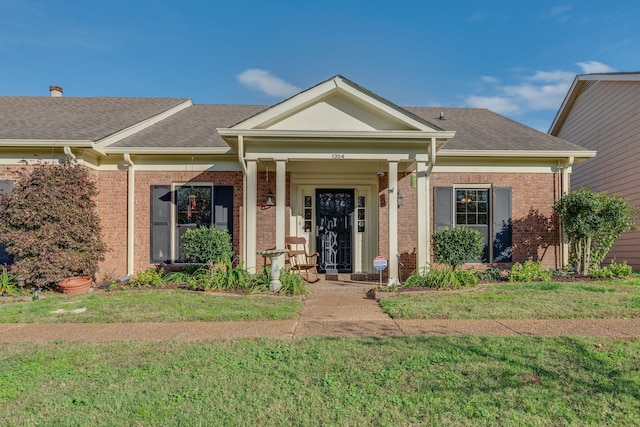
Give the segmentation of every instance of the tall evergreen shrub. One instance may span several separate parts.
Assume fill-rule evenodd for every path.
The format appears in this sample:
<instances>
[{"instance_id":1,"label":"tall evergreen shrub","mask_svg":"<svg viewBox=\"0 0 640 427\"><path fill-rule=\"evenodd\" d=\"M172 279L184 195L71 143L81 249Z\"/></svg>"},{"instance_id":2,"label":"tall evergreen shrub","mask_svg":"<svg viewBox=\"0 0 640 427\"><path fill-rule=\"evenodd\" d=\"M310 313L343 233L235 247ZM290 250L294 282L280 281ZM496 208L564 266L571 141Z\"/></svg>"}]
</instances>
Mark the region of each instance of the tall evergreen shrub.
<instances>
[{"instance_id":1,"label":"tall evergreen shrub","mask_svg":"<svg viewBox=\"0 0 640 427\"><path fill-rule=\"evenodd\" d=\"M24 276L28 285L50 288L54 286L66 277L85 275L94 277L98 270L98 263L104 259L106 247L102 240L101 229L96 209L97 186L87 169L73 162L66 162L62 164L51 164L43 163L35 165L31 171L25 171L12 192L0 198L0 243L6 246L6 250L14 259L12 271Z\"/></svg>"}]
</instances>

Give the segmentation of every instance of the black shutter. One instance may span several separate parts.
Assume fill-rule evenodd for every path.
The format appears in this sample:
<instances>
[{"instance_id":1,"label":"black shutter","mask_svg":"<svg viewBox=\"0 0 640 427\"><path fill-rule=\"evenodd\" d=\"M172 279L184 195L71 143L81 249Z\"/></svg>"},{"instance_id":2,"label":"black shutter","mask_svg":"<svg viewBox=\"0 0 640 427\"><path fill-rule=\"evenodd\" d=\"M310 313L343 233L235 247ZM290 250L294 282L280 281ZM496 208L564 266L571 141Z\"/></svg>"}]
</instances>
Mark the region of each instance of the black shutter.
<instances>
[{"instance_id":1,"label":"black shutter","mask_svg":"<svg viewBox=\"0 0 640 427\"><path fill-rule=\"evenodd\" d=\"M435 231L438 231L444 228L452 228L453 224L453 187L434 187L434 219Z\"/></svg>"},{"instance_id":2,"label":"black shutter","mask_svg":"<svg viewBox=\"0 0 640 427\"><path fill-rule=\"evenodd\" d=\"M14 184L13 180L0 180L0 197L1 197L12 192ZM12 257L7 253L4 246L0 244L0 265L5 264L11 264L13 261Z\"/></svg>"},{"instance_id":3,"label":"black shutter","mask_svg":"<svg viewBox=\"0 0 640 427\"><path fill-rule=\"evenodd\" d=\"M214 186L213 193L214 202L213 211L213 220L215 228L227 230L233 240L233 186Z\"/></svg>"},{"instance_id":4,"label":"black shutter","mask_svg":"<svg viewBox=\"0 0 640 427\"><path fill-rule=\"evenodd\" d=\"M512 262L512 191L511 187L493 187L493 262Z\"/></svg>"},{"instance_id":5,"label":"black shutter","mask_svg":"<svg viewBox=\"0 0 640 427\"><path fill-rule=\"evenodd\" d=\"M170 185L151 185L151 263L157 263L170 259L171 213L171 189Z\"/></svg>"}]
</instances>

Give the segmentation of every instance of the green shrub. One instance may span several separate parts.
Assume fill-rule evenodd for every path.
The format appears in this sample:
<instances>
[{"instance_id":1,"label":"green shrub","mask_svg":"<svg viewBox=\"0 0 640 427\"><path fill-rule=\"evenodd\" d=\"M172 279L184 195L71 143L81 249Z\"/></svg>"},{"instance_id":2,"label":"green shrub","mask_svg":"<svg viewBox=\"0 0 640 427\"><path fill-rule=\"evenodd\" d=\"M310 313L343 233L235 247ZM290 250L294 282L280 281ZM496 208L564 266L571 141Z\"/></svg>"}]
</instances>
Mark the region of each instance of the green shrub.
<instances>
[{"instance_id":1,"label":"green shrub","mask_svg":"<svg viewBox=\"0 0 640 427\"><path fill-rule=\"evenodd\" d=\"M209 291L213 290L218 291L244 289L248 288L250 284L250 274L244 269L243 264L235 265L230 257L221 258L218 263L209 263L197 271L192 278L187 281L187 284L190 289Z\"/></svg>"},{"instance_id":2,"label":"green shrub","mask_svg":"<svg viewBox=\"0 0 640 427\"><path fill-rule=\"evenodd\" d=\"M61 164L48 164L44 163L33 166L30 172L26 169L12 192L0 198L0 243L6 247L6 252L13 257L12 271L24 277L28 285L51 289L64 279L71 276L90 276L95 279L99 262L103 260L106 247L102 240L102 233L96 207L97 186L87 169L72 162Z\"/></svg>"},{"instance_id":3,"label":"green shrub","mask_svg":"<svg viewBox=\"0 0 640 427\"><path fill-rule=\"evenodd\" d=\"M454 269L465 262L478 259L483 254L484 242L484 236L479 232L467 227L456 227L450 229L446 228L440 230L434 233L431 238L436 262L448 265Z\"/></svg>"},{"instance_id":4,"label":"green shrub","mask_svg":"<svg viewBox=\"0 0 640 427\"><path fill-rule=\"evenodd\" d=\"M187 230L182 237L182 248L187 259L202 263L215 263L226 258L231 258L233 254L232 242L229 233L225 230L218 229L213 226L208 227L201 227Z\"/></svg>"},{"instance_id":5,"label":"green shrub","mask_svg":"<svg viewBox=\"0 0 640 427\"><path fill-rule=\"evenodd\" d=\"M480 280L489 281L498 281L503 279L502 273L500 269L498 268L490 268L484 271L479 271L478 270L477 275Z\"/></svg>"},{"instance_id":6,"label":"green shrub","mask_svg":"<svg viewBox=\"0 0 640 427\"><path fill-rule=\"evenodd\" d=\"M620 264L612 260L610 265L604 267L592 269L590 273L591 277L598 278L629 278L633 274L632 267L627 265L626 261Z\"/></svg>"},{"instance_id":7,"label":"green shrub","mask_svg":"<svg viewBox=\"0 0 640 427\"><path fill-rule=\"evenodd\" d=\"M164 273L162 269L150 268L143 271L138 271L131 282L131 286L136 287L162 287L165 283Z\"/></svg>"},{"instance_id":8,"label":"green shrub","mask_svg":"<svg viewBox=\"0 0 640 427\"><path fill-rule=\"evenodd\" d=\"M467 270L456 270L449 266L444 267L433 267L425 274L413 274L408 277L403 286L406 287L425 287L435 289L457 289L476 286L478 282L478 276L471 271Z\"/></svg>"},{"instance_id":9,"label":"green shrub","mask_svg":"<svg viewBox=\"0 0 640 427\"><path fill-rule=\"evenodd\" d=\"M530 260L522 264L516 262L512 267L509 274L509 281L512 282L550 281L551 279L551 274L543 268L540 262L535 262Z\"/></svg>"},{"instance_id":10,"label":"green shrub","mask_svg":"<svg viewBox=\"0 0 640 427\"><path fill-rule=\"evenodd\" d=\"M306 283L299 274L295 273L282 269L279 277L281 283L281 287L279 291L280 294L291 295L306 295L310 293L310 291Z\"/></svg>"},{"instance_id":11,"label":"green shrub","mask_svg":"<svg viewBox=\"0 0 640 427\"><path fill-rule=\"evenodd\" d=\"M569 272L566 268L560 269L550 268L548 271L551 276L554 277L565 277L569 276Z\"/></svg>"},{"instance_id":12,"label":"green shrub","mask_svg":"<svg viewBox=\"0 0 640 427\"><path fill-rule=\"evenodd\" d=\"M17 276L10 274L4 265L1 265L2 271L0 274L0 296L4 295L11 296L16 296L19 292L16 280Z\"/></svg>"}]
</instances>

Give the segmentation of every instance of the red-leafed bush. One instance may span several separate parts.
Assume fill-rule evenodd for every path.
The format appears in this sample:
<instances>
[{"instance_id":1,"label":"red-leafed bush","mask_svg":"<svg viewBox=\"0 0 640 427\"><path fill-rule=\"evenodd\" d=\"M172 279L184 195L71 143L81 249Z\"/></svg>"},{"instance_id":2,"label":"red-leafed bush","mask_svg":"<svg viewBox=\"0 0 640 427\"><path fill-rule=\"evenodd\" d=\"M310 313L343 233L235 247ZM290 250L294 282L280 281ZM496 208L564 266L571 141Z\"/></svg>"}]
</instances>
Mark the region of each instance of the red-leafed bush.
<instances>
[{"instance_id":1,"label":"red-leafed bush","mask_svg":"<svg viewBox=\"0 0 640 427\"><path fill-rule=\"evenodd\" d=\"M24 276L28 285L51 288L65 278L72 276L90 276L95 279L99 261L103 261L106 248L102 240L100 224L96 209L97 186L86 169L73 162L66 162L62 164L39 164L34 166L31 172L25 172L11 193L0 198L0 241L14 260L12 271Z\"/></svg>"}]
</instances>

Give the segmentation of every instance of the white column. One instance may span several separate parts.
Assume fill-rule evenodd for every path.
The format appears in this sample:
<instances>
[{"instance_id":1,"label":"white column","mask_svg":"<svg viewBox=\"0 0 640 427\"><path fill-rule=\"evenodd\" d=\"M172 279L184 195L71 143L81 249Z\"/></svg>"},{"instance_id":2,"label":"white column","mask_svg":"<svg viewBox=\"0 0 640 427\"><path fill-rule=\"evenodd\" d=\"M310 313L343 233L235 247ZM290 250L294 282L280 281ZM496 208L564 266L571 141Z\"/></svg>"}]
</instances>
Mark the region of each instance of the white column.
<instances>
[{"instance_id":1,"label":"white column","mask_svg":"<svg viewBox=\"0 0 640 427\"><path fill-rule=\"evenodd\" d=\"M417 219L417 263L416 267L419 273L424 273L426 267L429 260L430 240L430 211L429 188L428 189L429 180L427 173L427 163L419 160L416 164L416 177L417 207L416 211Z\"/></svg>"},{"instance_id":2,"label":"white column","mask_svg":"<svg viewBox=\"0 0 640 427\"><path fill-rule=\"evenodd\" d=\"M248 271L252 272L256 272L257 243L256 245L257 227L257 219L256 215L257 199L257 162L254 160L247 160L246 187L246 206L244 207L246 212L246 222L245 231L246 235L245 266Z\"/></svg>"},{"instance_id":3,"label":"white column","mask_svg":"<svg viewBox=\"0 0 640 427\"><path fill-rule=\"evenodd\" d=\"M398 208L397 204L398 186L398 161L389 161L388 164L388 247L388 258L389 278L388 285L398 284L398 237L397 233L398 231L397 212Z\"/></svg>"},{"instance_id":4,"label":"white column","mask_svg":"<svg viewBox=\"0 0 640 427\"><path fill-rule=\"evenodd\" d=\"M286 162L283 160L276 160L276 222L275 226L276 234L276 248L280 249L285 247L285 229L286 187Z\"/></svg>"}]
</instances>

